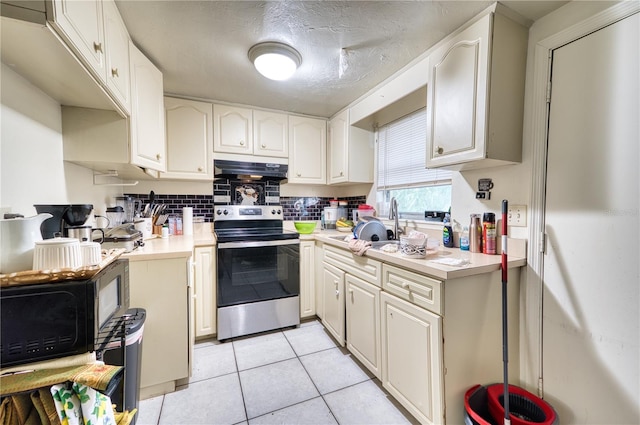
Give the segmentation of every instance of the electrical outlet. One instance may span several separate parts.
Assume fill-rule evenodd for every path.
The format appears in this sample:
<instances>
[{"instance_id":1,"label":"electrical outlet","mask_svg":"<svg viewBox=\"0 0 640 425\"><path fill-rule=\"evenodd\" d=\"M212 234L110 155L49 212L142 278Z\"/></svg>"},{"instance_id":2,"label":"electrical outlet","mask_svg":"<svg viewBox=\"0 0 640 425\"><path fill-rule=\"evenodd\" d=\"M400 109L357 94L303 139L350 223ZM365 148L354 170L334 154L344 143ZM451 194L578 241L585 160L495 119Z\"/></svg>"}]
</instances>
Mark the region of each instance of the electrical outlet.
<instances>
[{"instance_id":1,"label":"electrical outlet","mask_svg":"<svg viewBox=\"0 0 640 425\"><path fill-rule=\"evenodd\" d=\"M507 225L515 227L526 227L527 217L527 209L526 205L511 205L508 207L507 218Z\"/></svg>"}]
</instances>

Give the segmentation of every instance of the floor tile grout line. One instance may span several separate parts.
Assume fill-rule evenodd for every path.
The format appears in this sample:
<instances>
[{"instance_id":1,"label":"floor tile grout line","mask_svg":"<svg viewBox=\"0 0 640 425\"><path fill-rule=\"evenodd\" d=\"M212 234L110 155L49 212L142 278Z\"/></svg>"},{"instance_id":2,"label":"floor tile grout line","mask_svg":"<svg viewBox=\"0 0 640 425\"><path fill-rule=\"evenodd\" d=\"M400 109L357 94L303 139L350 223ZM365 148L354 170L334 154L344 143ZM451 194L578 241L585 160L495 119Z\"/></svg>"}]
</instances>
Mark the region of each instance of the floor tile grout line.
<instances>
[{"instance_id":1,"label":"floor tile grout line","mask_svg":"<svg viewBox=\"0 0 640 425\"><path fill-rule=\"evenodd\" d=\"M237 358L236 352L236 348L233 341L231 341L232 347L232 351L233 353L236 370L235 374L239 384L242 400L243 407L245 415L245 420L248 424L249 420L247 408L245 397L245 392L243 388L243 384L240 375Z\"/></svg>"}]
</instances>

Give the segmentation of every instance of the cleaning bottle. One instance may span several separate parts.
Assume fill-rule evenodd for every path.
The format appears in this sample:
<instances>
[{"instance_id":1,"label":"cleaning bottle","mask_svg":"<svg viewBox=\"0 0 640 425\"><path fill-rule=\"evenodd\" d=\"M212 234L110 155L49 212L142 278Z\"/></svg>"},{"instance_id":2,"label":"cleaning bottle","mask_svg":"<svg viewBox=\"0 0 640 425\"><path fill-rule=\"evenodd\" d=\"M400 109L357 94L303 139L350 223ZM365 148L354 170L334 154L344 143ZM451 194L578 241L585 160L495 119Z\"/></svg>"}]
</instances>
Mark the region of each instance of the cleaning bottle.
<instances>
[{"instance_id":1,"label":"cleaning bottle","mask_svg":"<svg viewBox=\"0 0 640 425\"><path fill-rule=\"evenodd\" d=\"M450 221L451 221L449 213L446 213L443 222L443 245L446 247L453 247L454 245L453 230Z\"/></svg>"},{"instance_id":2,"label":"cleaning bottle","mask_svg":"<svg viewBox=\"0 0 640 425\"><path fill-rule=\"evenodd\" d=\"M469 251L469 230L467 226L464 226L460 238L460 249L465 251Z\"/></svg>"}]
</instances>

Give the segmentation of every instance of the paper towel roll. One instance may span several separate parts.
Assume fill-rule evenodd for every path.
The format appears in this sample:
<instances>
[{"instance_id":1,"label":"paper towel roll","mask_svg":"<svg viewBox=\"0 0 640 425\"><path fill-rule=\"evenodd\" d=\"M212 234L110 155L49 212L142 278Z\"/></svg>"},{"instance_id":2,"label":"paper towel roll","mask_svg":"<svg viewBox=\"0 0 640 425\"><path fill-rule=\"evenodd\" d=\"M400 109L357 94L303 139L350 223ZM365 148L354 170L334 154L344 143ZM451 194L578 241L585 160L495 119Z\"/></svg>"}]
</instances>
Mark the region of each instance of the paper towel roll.
<instances>
[{"instance_id":1,"label":"paper towel roll","mask_svg":"<svg viewBox=\"0 0 640 425\"><path fill-rule=\"evenodd\" d=\"M184 207L183 210L182 225L183 223L183 235L192 235L193 233L193 208L191 207Z\"/></svg>"}]
</instances>

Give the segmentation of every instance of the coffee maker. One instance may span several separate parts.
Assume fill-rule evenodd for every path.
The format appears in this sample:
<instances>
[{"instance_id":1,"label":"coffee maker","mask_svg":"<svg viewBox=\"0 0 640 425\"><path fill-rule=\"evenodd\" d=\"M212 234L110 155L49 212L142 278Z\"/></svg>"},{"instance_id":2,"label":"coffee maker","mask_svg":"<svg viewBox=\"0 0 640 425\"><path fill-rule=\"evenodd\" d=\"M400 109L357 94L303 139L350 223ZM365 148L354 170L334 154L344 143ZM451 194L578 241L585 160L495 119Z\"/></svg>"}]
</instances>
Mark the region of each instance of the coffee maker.
<instances>
[{"instance_id":1,"label":"coffee maker","mask_svg":"<svg viewBox=\"0 0 640 425\"><path fill-rule=\"evenodd\" d=\"M35 206L37 213L49 213L53 216L43 222L40 229L43 239L49 239L58 236L69 236L69 229L74 229L85 228L84 224L89 217L93 208L93 204L64 204L48 205L40 204Z\"/></svg>"}]
</instances>

